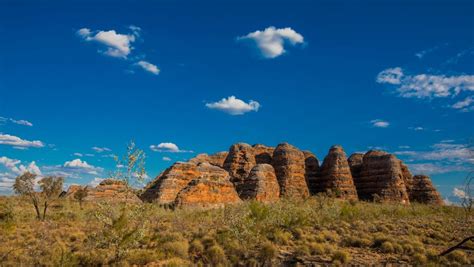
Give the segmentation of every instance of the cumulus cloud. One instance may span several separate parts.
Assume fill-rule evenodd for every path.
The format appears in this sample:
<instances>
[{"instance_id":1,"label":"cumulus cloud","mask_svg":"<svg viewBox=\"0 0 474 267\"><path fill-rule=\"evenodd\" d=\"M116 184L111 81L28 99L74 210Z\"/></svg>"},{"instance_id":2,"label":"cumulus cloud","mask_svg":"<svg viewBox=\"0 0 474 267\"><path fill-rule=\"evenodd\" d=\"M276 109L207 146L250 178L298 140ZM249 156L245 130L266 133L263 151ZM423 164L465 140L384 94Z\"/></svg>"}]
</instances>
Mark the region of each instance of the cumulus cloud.
<instances>
[{"instance_id":1,"label":"cumulus cloud","mask_svg":"<svg viewBox=\"0 0 474 267\"><path fill-rule=\"evenodd\" d=\"M141 60L136 63L135 64L140 67L144 70L151 73L155 75L158 75L160 71L160 69L155 65L149 62Z\"/></svg>"},{"instance_id":2,"label":"cumulus cloud","mask_svg":"<svg viewBox=\"0 0 474 267\"><path fill-rule=\"evenodd\" d=\"M93 149L91 150L93 150L99 153L106 152L108 152L112 150L106 147L99 147L95 146L91 148Z\"/></svg>"},{"instance_id":3,"label":"cumulus cloud","mask_svg":"<svg viewBox=\"0 0 474 267\"><path fill-rule=\"evenodd\" d=\"M392 68L384 70L378 74L376 80L378 83L382 83L396 85L396 91L401 97L412 98L440 98L454 96L463 91L474 91L474 75L465 75L451 76L426 74L410 75L405 75L400 67Z\"/></svg>"},{"instance_id":4,"label":"cumulus cloud","mask_svg":"<svg viewBox=\"0 0 474 267\"><path fill-rule=\"evenodd\" d=\"M462 199L466 198L466 194L464 190L458 188L454 188L452 194L457 197L461 199Z\"/></svg>"},{"instance_id":5,"label":"cumulus cloud","mask_svg":"<svg viewBox=\"0 0 474 267\"><path fill-rule=\"evenodd\" d=\"M251 100L247 103L239 99L234 96L230 96L227 98L223 98L219 101L211 103L206 103L206 108L214 109L222 111L231 115L242 115L248 112L253 111L257 112L260 108L260 104L256 101Z\"/></svg>"},{"instance_id":6,"label":"cumulus cloud","mask_svg":"<svg viewBox=\"0 0 474 267\"><path fill-rule=\"evenodd\" d=\"M150 149L157 152L166 152L177 153L192 152L194 151L186 150L181 150L176 144L169 142L164 142L157 145L150 145Z\"/></svg>"},{"instance_id":7,"label":"cumulus cloud","mask_svg":"<svg viewBox=\"0 0 474 267\"><path fill-rule=\"evenodd\" d=\"M373 119L375 120L371 120L370 123L371 123L373 127L381 128L385 128L389 127L390 123L386 121L379 119Z\"/></svg>"},{"instance_id":8,"label":"cumulus cloud","mask_svg":"<svg viewBox=\"0 0 474 267\"><path fill-rule=\"evenodd\" d=\"M92 31L87 28L83 28L77 31L77 35L87 42L95 42L99 43L104 46L105 46L106 50L105 51L99 50L99 52L103 53L109 56L121 58L126 58L131 52L133 48L132 43L136 41L137 31L132 30L132 34L122 34L118 33L114 30L102 31Z\"/></svg>"},{"instance_id":9,"label":"cumulus cloud","mask_svg":"<svg viewBox=\"0 0 474 267\"><path fill-rule=\"evenodd\" d=\"M30 164L26 165L20 164L21 162L20 160L12 159L11 159L7 157L4 156L0 157L0 164L4 165L7 169L16 175L20 175L26 172L29 172L37 175L41 175L42 173L40 169L36 164L35 161L30 162Z\"/></svg>"},{"instance_id":10,"label":"cumulus cloud","mask_svg":"<svg viewBox=\"0 0 474 267\"><path fill-rule=\"evenodd\" d=\"M80 159L75 159L71 161L67 161L64 163L64 167L73 168L79 168L90 169L94 169L94 166L90 165L85 161L83 161Z\"/></svg>"},{"instance_id":11,"label":"cumulus cloud","mask_svg":"<svg viewBox=\"0 0 474 267\"><path fill-rule=\"evenodd\" d=\"M101 182L105 180L104 178L99 178L97 177L95 178L89 182L89 185L93 187L94 187L98 186Z\"/></svg>"},{"instance_id":12,"label":"cumulus cloud","mask_svg":"<svg viewBox=\"0 0 474 267\"><path fill-rule=\"evenodd\" d=\"M0 133L0 145L8 145L21 148L27 148L32 147L39 148L44 147L44 144L40 141L36 140L34 141L30 141L22 139L19 137L7 134L4 134Z\"/></svg>"},{"instance_id":13,"label":"cumulus cloud","mask_svg":"<svg viewBox=\"0 0 474 267\"><path fill-rule=\"evenodd\" d=\"M304 37L289 27L283 28L278 29L272 26L262 31L258 30L237 38L239 40L250 40L254 41L262 54L266 58L275 58L285 53L286 51L284 45L287 43L291 45L301 44L304 43Z\"/></svg>"}]
</instances>

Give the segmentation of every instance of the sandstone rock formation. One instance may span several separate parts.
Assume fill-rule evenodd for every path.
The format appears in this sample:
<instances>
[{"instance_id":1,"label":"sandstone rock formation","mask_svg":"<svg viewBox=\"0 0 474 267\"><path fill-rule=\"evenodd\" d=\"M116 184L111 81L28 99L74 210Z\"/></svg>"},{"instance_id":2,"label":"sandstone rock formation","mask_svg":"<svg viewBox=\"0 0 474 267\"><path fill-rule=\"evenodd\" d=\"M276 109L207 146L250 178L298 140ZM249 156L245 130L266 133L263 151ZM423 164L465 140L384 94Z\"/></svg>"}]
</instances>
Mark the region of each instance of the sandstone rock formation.
<instances>
[{"instance_id":1,"label":"sandstone rock formation","mask_svg":"<svg viewBox=\"0 0 474 267\"><path fill-rule=\"evenodd\" d=\"M274 169L271 165L267 164L258 164L254 167L253 167L248 177L246 178L241 186L240 193L240 197L243 199L253 199L258 201L267 202L274 202L279 199L280 191L279 185L275 174Z\"/></svg>"},{"instance_id":2,"label":"sandstone rock formation","mask_svg":"<svg viewBox=\"0 0 474 267\"><path fill-rule=\"evenodd\" d=\"M252 147L254 152L256 164L272 164L272 161L274 149L273 147L268 147L264 145L260 144L257 144Z\"/></svg>"},{"instance_id":3,"label":"sandstone rock formation","mask_svg":"<svg viewBox=\"0 0 474 267\"><path fill-rule=\"evenodd\" d=\"M205 154L200 154L193 158L188 161L188 162L192 163L197 164L205 162L209 163L213 165L218 166L222 168L224 166L224 162L228 154L228 152L222 151L224 152L220 152L213 154L209 155L204 153Z\"/></svg>"},{"instance_id":4,"label":"sandstone rock formation","mask_svg":"<svg viewBox=\"0 0 474 267\"><path fill-rule=\"evenodd\" d=\"M140 203L142 202L138 196L134 193L132 189L127 186L125 182L118 180L110 179L106 179L101 182L97 187L88 189L88 193L84 201L100 201L119 202Z\"/></svg>"},{"instance_id":5,"label":"sandstone rock formation","mask_svg":"<svg viewBox=\"0 0 474 267\"><path fill-rule=\"evenodd\" d=\"M415 202L434 205L443 205L443 201L440 194L434 187L429 177L425 175L414 175L413 178L413 182L409 197L410 197L410 201Z\"/></svg>"},{"instance_id":6,"label":"sandstone rock formation","mask_svg":"<svg viewBox=\"0 0 474 267\"><path fill-rule=\"evenodd\" d=\"M72 199L74 199L74 196L76 192L82 188L82 186L80 185L70 185L67 191L63 191L60 195L61 198Z\"/></svg>"},{"instance_id":7,"label":"sandstone rock formation","mask_svg":"<svg viewBox=\"0 0 474 267\"><path fill-rule=\"evenodd\" d=\"M414 181L413 180L413 176L406 165L401 161L400 162L400 163L402 174L403 179L406 189L408 195L410 196L411 190L412 190Z\"/></svg>"},{"instance_id":8,"label":"sandstone rock formation","mask_svg":"<svg viewBox=\"0 0 474 267\"><path fill-rule=\"evenodd\" d=\"M315 187L316 192L330 192L336 196L346 199L357 199L357 192L352 177L351 171L344 151L342 147L337 145L331 147L320 168L319 179L317 179L316 188Z\"/></svg>"},{"instance_id":9,"label":"sandstone rock formation","mask_svg":"<svg viewBox=\"0 0 474 267\"><path fill-rule=\"evenodd\" d=\"M230 175L224 170L215 166L211 169L210 165L202 167L208 171L203 173L203 175L193 180L184 188L178 193L175 199L174 204L175 207L202 208L210 208L221 207L227 204L233 204L241 202L241 200L238 195L232 182L230 182Z\"/></svg>"},{"instance_id":10,"label":"sandstone rock formation","mask_svg":"<svg viewBox=\"0 0 474 267\"><path fill-rule=\"evenodd\" d=\"M187 162L177 162L167 169L145 187L144 191L140 197L143 201L152 202L164 205L174 203L175 200L178 193L194 179L200 176L199 172L196 164Z\"/></svg>"},{"instance_id":11,"label":"sandstone rock formation","mask_svg":"<svg viewBox=\"0 0 474 267\"><path fill-rule=\"evenodd\" d=\"M238 188L245 178L249 175L250 171L256 164L255 156L253 149L250 145L243 143L239 143L231 146L227 157L224 162L224 169L230 173L231 181Z\"/></svg>"},{"instance_id":12,"label":"sandstone rock formation","mask_svg":"<svg viewBox=\"0 0 474 267\"><path fill-rule=\"evenodd\" d=\"M309 190L311 194L316 194L317 190L317 186L318 180L317 182L319 171L319 161L316 156L312 153L308 151L303 151L305 159L305 177L308 187Z\"/></svg>"},{"instance_id":13,"label":"sandstone rock formation","mask_svg":"<svg viewBox=\"0 0 474 267\"><path fill-rule=\"evenodd\" d=\"M355 180L358 191L359 197L362 200L367 200L372 201L374 200L399 202L407 204L409 203L409 199L404 181L401 163L396 157L383 151L371 150L364 155L359 178Z\"/></svg>"},{"instance_id":14,"label":"sandstone rock formation","mask_svg":"<svg viewBox=\"0 0 474 267\"><path fill-rule=\"evenodd\" d=\"M309 192L305 176L305 157L303 152L288 143L282 143L277 146L274 151L272 164L274 168L277 179L280 186L280 195L284 197L301 198L309 197Z\"/></svg>"},{"instance_id":15,"label":"sandstone rock formation","mask_svg":"<svg viewBox=\"0 0 474 267\"><path fill-rule=\"evenodd\" d=\"M363 160L364 153L353 153L348 159L348 161L352 176L354 180L357 180L359 178Z\"/></svg>"}]
</instances>

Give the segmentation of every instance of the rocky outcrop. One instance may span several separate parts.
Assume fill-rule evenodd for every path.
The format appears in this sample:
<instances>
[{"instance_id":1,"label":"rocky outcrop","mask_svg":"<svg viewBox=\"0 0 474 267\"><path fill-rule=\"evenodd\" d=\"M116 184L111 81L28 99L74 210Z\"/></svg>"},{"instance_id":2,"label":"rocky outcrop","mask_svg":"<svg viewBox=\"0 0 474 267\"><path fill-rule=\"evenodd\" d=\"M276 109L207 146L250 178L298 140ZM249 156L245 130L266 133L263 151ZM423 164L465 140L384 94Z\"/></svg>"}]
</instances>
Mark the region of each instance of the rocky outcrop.
<instances>
[{"instance_id":1,"label":"rocky outcrop","mask_svg":"<svg viewBox=\"0 0 474 267\"><path fill-rule=\"evenodd\" d=\"M142 202L138 196L134 192L130 187L128 187L124 181L117 180L111 179L107 179L102 181L99 185L94 188L89 188L86 196L84 200L87 201L100 201L117 202L140 203Z\"/></svg>"},{"instance_id":2,"label":"rocky outcrop","mask_svg":"<svg viewBox=\"0 0 474 267\"><path fill-rule=\"evenodd\" d=\"M188 161L188 162L193 163L197 165L197 164L206 162L211 164L222 168L224 166L224 162L228 154L228 152L222 151L224 152L220 152L213 154L209 155L204 153L205 154L200 154Z\"/></svg>"},{"instance_id":3,"label":"rocky outcrop","mask_svg":"<svg viewBox=\"0 0 474 267\"><path fill-rule=\"evenodd\" d=\"M412 187L409 195L410 201L415 202L426 204L435 205L443 205L443 201L439 192L435 189L429 176L423 175L414 175L413 180Z\"/></svg>"},{"instance_id":4,"label":"rocky outcrop","mask_svg":"<svg viewBox=\"0 0 474 267\"><path fill-rule=\"evenodd\" d=\"M245 178L249 175L250 171L256 164L255 156L253 149L250 145L243 143L239 143L231 146L228 154L224 162L224 169L228 171L230 175L231 182L238 188Z\"/></svg>"},{"instance_id":5,"label":"rocky outcrop","mask_svg":"<svg viewBox=\"0 0 474 267\"><path fill-rule=\"evenodd\" d=\"M197 168L197 164L186 162L177 162L167 169L145 187L144 191L140 197L144 201L149 202L153 202L164 205L171 204L175 201L177 194L194 179L200 176L200 173Z\"/></svg>"},{"instance_id":6,"label":"rocky outcrop","mask_svg":"<svg viewBox=\"0 0 474 267\"><path fill-rule=\"evenodd\" d=\"M75 193L81 189L83 187L80 185L70 185L67 191L63 191L60 195L61 198L71 199L75 199L74 198Z\"/></svg>"},{"instance_id":7,"label":"rocky outcrop","mask_svg":"<svg viewBox=\"0 0 474 267\"><path fill-rule=\"evenodd\" d=\"M360 177L360 173L362 166L363 158L364 154L362 153L353 153L348 159L348 163L350 168L353 179L356 180Z\"/></svg>"},{"instance_id":8,"label":"rocky outcrop","mask_svg":"<svg viewBox=\"0 0 474 267\"><path fill-rule=\"evenodd\" d=\"M260 144L257 144L252 147L254 152L256 164L272 164L272 161L274 149L273 147L268 147L264 145Z\"/></svg>"},{"instance_id":9,"label":"rocky outcrop","mask_svg":"<svg viewBox=\"0 0 474 267\"><path fill-rule=\"evenodd\" d=\"M320 169L319 178L316 184L316 192L328 192L337 197L348 199L357 199L357 192L353 180L349 164L342 146L331 146L327 156L326 156Z\"/></svg>"},{"instance_id":10,"label":"rocky outcrop","mask_svg":"<svg viewBox=\"0 0 474 267\"><path fill-rule=\"evenodd\" d=\"M304 153L295 147L287 143L282 143L277 146L274 151L273 156L272 164L274 168L277 179L280 186L280 195L284 197L297 198L304 198L309 196L309 192L305 176L305 158Z\"/></svg>"},{"instance_id":11,"label":"rocky outcrop","mask_svg":"<svg viewBox=\"0 0 474 267\"><path fill-rule=\"evenodd\" d=\"M274 202L278 200L280 195L280 190L278 182L275 174L274 169L271 165L267 164L258 164L254 167L253 167L248 177L244 181L241 187L240 193L240 197L243 199L248 200L252 199L263 202Z\"/></svg>"},{"instance_id":12,"label":"rocky outcrop","mask_svg":"<svg viewBox=\"0 0 474 267\"><path fill-rule=\"evenodd\" d=\"M319 169L319 161L316 156L312 153L308 151L303 151L303 152L305 159L305 177L308 187L309 190L311 194L316 194L317 192L317 188Z\"/></svg>"},{"instance_id":13,"label":"rocky outcrop","mask_svg":"<svg viewBox=\"0 0 474 267\"><path fill-rule=\"evenodd\" d=\"M412 191L414 181L413 180L413 176L406 165L401 161L400 162L400 163L402 174L403 179L407 193L410 197L411 189Z\"/></svg>"},{"instance_id":14,"label":"rocky outcrop","mask_svg":"<svg viewBox=\"0 0 474 267\"><path fill-rule=\"evenodd\" d=\"M230 177L228 172L216 166L204 163L205 165L199 166L202 168L201 175L192 181L178 193L174 201L174 206L180 208L184 207L191 208L210 208L221 207L229 204L233 204L241 202L241 200L238 195L232 182L230 182Z\"/></svg>"},{"instance_id":15,"label":"rocky outcrop","mask_svg":"<svg viewBox=\"0 0 474 267\"><path fill-rule=\"evenodd\" d=\"M404 181L404 178L401 163L396 157L383 151L371 150L364 155L359 178L355 180L358 191L359 198L362 200L375 201L386 201L399 202L407 204L409 203L409 199Z\"/></svg>"}]
</instances>

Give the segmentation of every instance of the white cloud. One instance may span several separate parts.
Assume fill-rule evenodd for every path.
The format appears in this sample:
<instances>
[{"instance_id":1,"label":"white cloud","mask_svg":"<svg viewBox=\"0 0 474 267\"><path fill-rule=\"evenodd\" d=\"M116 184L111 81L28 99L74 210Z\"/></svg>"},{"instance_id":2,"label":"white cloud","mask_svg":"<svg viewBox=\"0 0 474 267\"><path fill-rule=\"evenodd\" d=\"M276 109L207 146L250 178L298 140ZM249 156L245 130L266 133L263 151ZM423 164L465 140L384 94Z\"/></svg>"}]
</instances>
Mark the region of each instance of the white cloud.
<instances>
[{"instance_id":1,"label":"white cloud","mask_svg":"<svg viewBox=\"0 0 474 267\"><path fill-rule=\"evenodd\" d=\"M155 75L158 75L160 71L160 69L155 65L146 61L141 60L136 63L136 65L140 67L146 71L151 73Z\"/></svg>"},{"instance_id":2,"label":"white cloud","mask_svg":"<svg viewBox=\"0 0 474 267\"><path fill-rule=\"evenodd\" d=\"M408 127L408 129L416 131L423 131L424 129L424 128L419 126L417 127Z\"/></svg>"},{"instance_id":3,"label":"white cloud","mask_svg":"<svg viewBox=\"0 0 474 267\"><path fill-rule=\"evenodd\" d=\"M390 123L386 121L379 119L373 119L375 120L371 120L370 123L371 123L373 127L381 128L385 128L389 127Z\"/></svg>"},{"instance_id":4,"label":"white cloud","mask_svg":"<svg viewBox=\"0 0 474 267\"><path fill-rule=\"evenodd\" d=\"M104 178L99 178L97 177L95 178L91 181L89 183L90 186L94 187L98 186L101 182L105 180Z\"/></svg>"},{"instance_id":5,"label":"white cloud","mask_svg":"<svg viewBox=\"0 0 474 267\"><path fill-rule=\"evenodd\" d=\"M466 198L466 194L464 190L458 188L454 188L452 194L457 197L461 199L462 199Z\"/></svg>"},{"instance_id":6,"label":"white cloud","mask_svg":"<svg viewBox=\"0 0 474 267\"><path fill-rule=\"evenodd\" d=\"M184 152L188 152L192 153L194 151L186 150L181 150L176 144L169 142L164 142L157 145L150 145L150 149L157 152L168 152L175 153Z\"/></svg>"},{"instance_id":7,"label":"white cloud","mask_svg":"<svg viewBox=\"0 0 474 267\"><path fill-rule=\"evenodd\" d=\"M207 103L205 107L222 111L231 115L242 115L248 112L253 111L257 112L260 108L260 104L256 101L251 100L247 103L239 99L234 96L230 96L227 98L222 98L220 101L212 103Z\"/></svg>"},{"instance_id":8,"label":"white cloud","mask_svg":"<svg viewBox=\"0 0 474 267\"><path fill-rule=\"evenodd\" d=\"M386 69L377 75L377 83L386 83L396 85L396 90L401 97L412 98L410 97L421 98L436 98L454 96L463 91L474 91L474 75L465 75L451 76L426 74L410 75L405 75L400 67Z\"/></svg>"},{"instance_id":9,"label":"white cloud","mask_svg":"<svg viewBox=\"0 0 474 267\"><path fill-rule=\"evenodd\" d=\"M33 125L32 123L26 120L17 120L10 118L9 120L13 123L20 125L32 127Z\"/></svg>"},{"instance_id":10,"label":"white cloud","mask_svg":"<svg viewBox=\"0 0 474 267\"><path fill-rule=\"evenodd\" d=\"M83 154L81 153L76 153L78 152L74 153L73 154L73 155L79 157L83 157Z\"/></svg>"},{"instance_id":11,"label":"white cloud","mask_svg":"<svg viewBox=\"0 0 474 267\"><path fill-rule=\"evenodd\" d=\"M91 148L93 149L93 150L99 153L101 153L107 151L107 152L112 150L106 147L97 147L95 146Z\"/></svg>"},{"instance_id":12,"label":"white cloud","mask_svg":"<svg viewBox=\"0 0 474 267\"><path fill-rule=\"evenodd\" d=\"M133 48L131 45L136 39L137 35L137 31L132 30L132 34L122 34L118 33L114 30L104 31L99 31L93 32L87 28L83 28L77 31L77 33L83 40L88 41L94 41L100 43L106 47L106 51L99 51L109 56L121 58L127 58Z\"/></svg>"},{"instance_id":13,"label":"white cloud","mask_svg":"<svg viewBox=\"0 0 474 267\"><path fill-rule=\"evenodd\" d=\"M432 150L428 151L399 151L393 152L398 155L413 157L418 160L445 160L455 162L468 162L474 163L473 156L474 158L474 153L472 147L462 144L443 143L439 143L431 146Z\"/></svg>"},{"instance_id":14,"label":"white cloud","mask_svg":"<svg viewBox=\"0 0 474 267\"><path fill-rule=\"evenodd\" d=\"M403 70L399 67L395 67L397 68L389 68L381 72L377 75L376 81L379 83L397 84L401 84L401 79L403 75Z\"/></svg>"},{"instance_id":15,"label":"white cloud","mask_svg":"<svg viewBox=\"0 0 474 267\"><path fill-rule=\"evenodd\" d=\"M13 135L5 134L0 133L0 145L8 145L16 147L22 147L26 148L31 147L39 148L44 147L44 145L41 141L35 140L36 141L31 141L25 140Z\"/></svg>"},{"instance_id":16,"label":"white cloud","mask_svg":"<svg viewBox=\"0 0 474 267\"><path fill-rule=\"evenodd\" d=\"M472 108L468 108L473 102L474 104L474 98L473 96L469 96L463 100L457 102L451 106L454 109L460 109L463 111L467 111L472 110Z\"/></svg>"},{"instance_id":17,"label":"white cloud","mask_svg":"<svg viewBox=\"0 0 474 267\"><path fill-rule=\"evenodd\" d=\"M408 164L409 169L414 173L417 174L426 174L430 175L435 174L439 174L453 172L460 172L469 170L467 167L459 165L445 165L437 163L416 163L412 164Z\"/></svg>"},{"instance_id":18,"label":"white cloud","mask_svg":"<svg viewBox=\"0 0 474 267\"><path fill-rule=\"evenodd\" d=\"M165 161L170 161L173 160L169 157L163 157L162 160Z\"/></svg>"},{"instance_id":19,"label":"white cloud","mask_svg":"<svg viewBox=\"0 0 474 267\"><path fill-rule=\"evenodd\" d=\"M30 162L27 166L23 165L20 160L12 159L11 159L7 157L3 156L1 157L0 158L0 164L4 165L8 170L12 172L16 175L20 175L28 171L29 172L37 175L41 175L42 173L38 166L36 165L35 161Z\"/></svg>"},{"instance_id":20,"label":"white cloud","mask_svg":"<svg viewBox=\"0 0 474 267\"><path fill-rule=\"evenodd\" d=\"M79 168L90 169L94 169L95 167L91 165L90 165L85 161L80 160L82 159L75 159L71 161L66 161L63 166L65 167L72 168Z\"/></svg>"},{"instance_id":21,"label":"white cloud","mask_svg":"<svg viewBox=\"0 0 474 267\"><path fill-rule=\"evenodd\" d=\"M254 41L264 57L269 58L274 58L279 56L286 52L284 46L286 42L292 45L304 43L304 37L289 27L283 28L278 29L272 26L262 31L258 30L237 38L239 40L244 40L249 39Z\"/></svg>"}]
</instances>

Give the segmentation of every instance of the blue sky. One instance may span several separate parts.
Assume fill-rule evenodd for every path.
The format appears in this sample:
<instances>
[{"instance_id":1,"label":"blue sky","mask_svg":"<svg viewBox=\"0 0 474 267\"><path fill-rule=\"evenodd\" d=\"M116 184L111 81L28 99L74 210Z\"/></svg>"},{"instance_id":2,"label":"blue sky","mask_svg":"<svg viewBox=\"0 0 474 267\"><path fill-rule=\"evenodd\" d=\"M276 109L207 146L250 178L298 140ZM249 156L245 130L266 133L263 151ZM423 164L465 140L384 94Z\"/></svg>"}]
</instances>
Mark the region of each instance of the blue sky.
<instances>
[{"instance_id":1,"label":"blue sky","mask_svg":"<svg viewBox=\"0 0 474 267\"><path fill-rule=\"evenodd\" d=\"M198 153L210 153L226 150L234 142L274 144L285 141L314 152L321 161L332 144L342 144L348 154L377 147L396 154L407 162L414 173L429 173L445 197L451 196L454 188L459 187L472 164L469 145L473 136L474 102L474 21L472 1L224 1L125 1L120 4L108 1L0 1L0 180L0 194L9 193L8 187L15 175L25 169L35 170L44 175L55 173L67 175L67 183L89 183L96 178L104 178L115 166L110 154L123 154L128 141L132 139L147 153L147 172L152 178L174 161L187 159Z\"/></svg>"}]
</instances>

